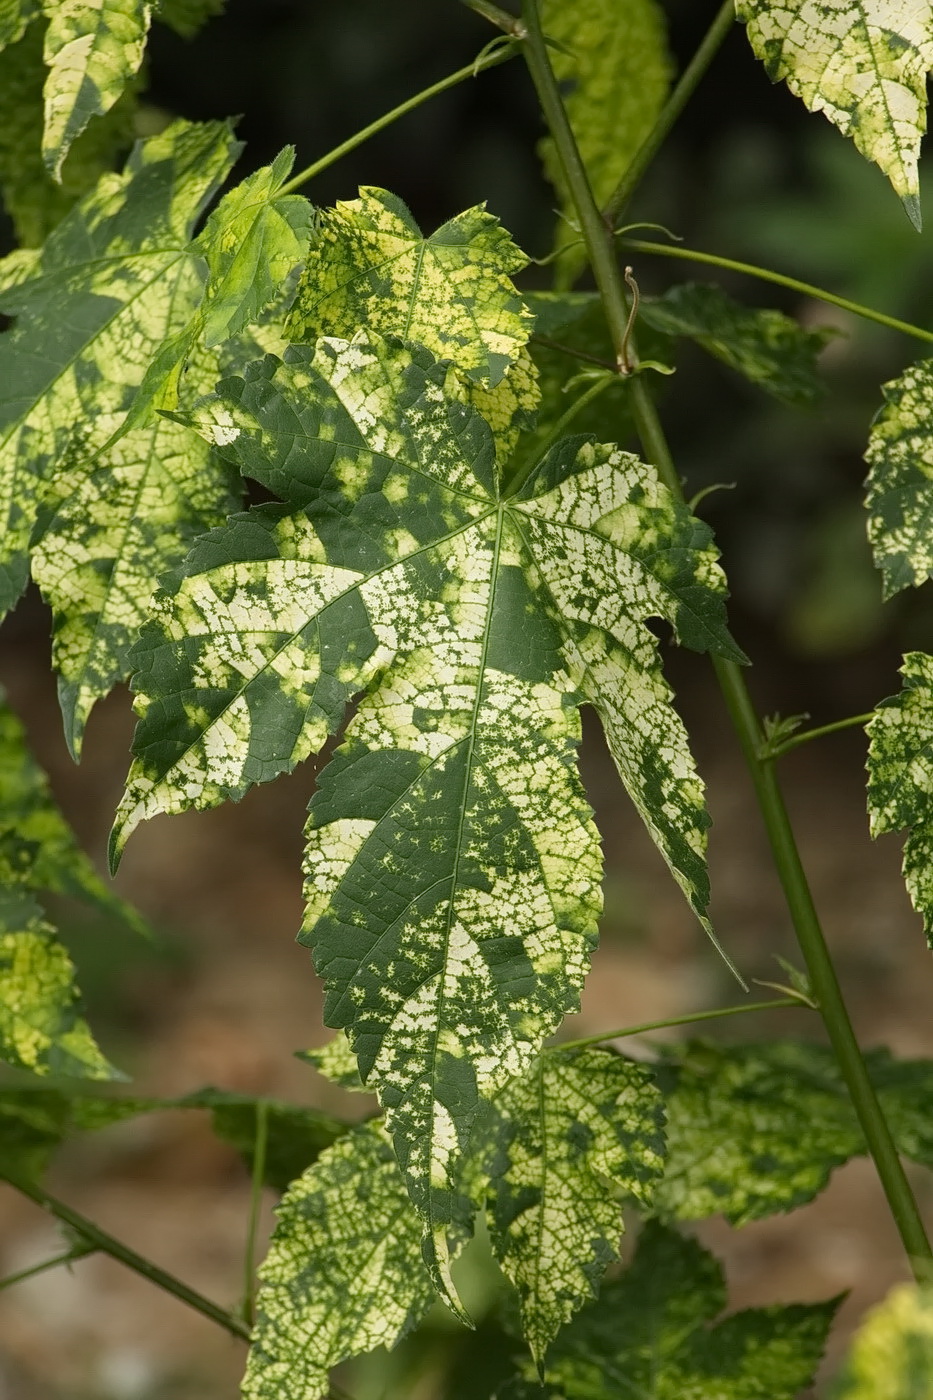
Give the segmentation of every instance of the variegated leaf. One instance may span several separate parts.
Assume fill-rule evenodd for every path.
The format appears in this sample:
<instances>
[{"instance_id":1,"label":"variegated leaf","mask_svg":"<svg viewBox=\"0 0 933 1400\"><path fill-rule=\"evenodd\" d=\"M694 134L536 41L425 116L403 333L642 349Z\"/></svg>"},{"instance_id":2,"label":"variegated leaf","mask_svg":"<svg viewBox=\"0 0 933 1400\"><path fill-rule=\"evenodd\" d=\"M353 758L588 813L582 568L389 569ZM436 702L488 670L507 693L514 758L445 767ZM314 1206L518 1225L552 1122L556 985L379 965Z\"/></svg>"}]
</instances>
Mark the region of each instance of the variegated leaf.
<instances>
[{"instance_id":1,"label":"variegated leaf","mask_svg":"<svg viewBox=\"0 0 933 1400\"><path fill-rule=\"evenodd\" d=\"M667 45L665 16L657 0L542 0L541 14L545 32L558 43L551 49L551 61L564 92L567 111L597 201L604 205L648 134L668 94L672 65ZM557 246L561 248L580 238L574 208L554 141L549 137L541 142L540 151L546 173L559 194L564 218L558 226ZM569 284L582 268L586 255L578 248L568 248L561 258L559 280Z\"/></svg>"},{"instance_id":2,"label":"variegated leaf","mask_svg":"<svg viewBox=\"0 0 933 1400\"><path fill-rule=\"evenodd\" d=\"M913 223L920 228L918 159L921 139L926 127L926 79L933 66L933 11L928 4L907 0L776 0L737 0L737 16L745 22L752 47L774 82L785 78L789 87L812 111L823 112L844 134L851 137L862 154L879 165L902 200Z\"/></svg>"},{"instance_id":3,"label":"variegated leaf","mask_svg":"<svg viewBox=\"0 0 933 1400\"><path fill-rule=\"evenodd\" d=\"M598 706L626 783L700 917L706 920L705 811L700 784L644 619L666 617L688 645L739 656L724 626L723 588L708 530L675 504L651 468L617 449L575 439L551 455L515 498L499 496L491 435L480 416L444 393L448 370L425 352L360 337L353 342L321 341L315 354L298 348L224 384L193 420L246 473L287 499L286 507L260 507L203 539L154 602L154 618L136 652L141 719L134 765L112 840L115 855L136 823L158 812L212 806L286 770L321 746L353 694L364 694L342 746L321 776L308 821L306 938L327 985L326 1021L348 1029L366 1085L378 1092L442 1283L447 1229L467 1229L473 1207L457 1185L460 1163L481 1105L531 1064L545 1037L576 1004L597 925L601 855L573 761L581 696Z\"/></svg>"},{"instance_id":4,"label":"variegated leaf","mask_svg":"<svg viewBox=\"0 0 933 1400\"><path fill-rule=\"evenodd\" d=\"M561 1333L549 1356L543 1385L527 1364L519 1380L500 1393L501 1400L606 1400L627 1397L639 1400L793 1400L811 1382L821 1357L839 1299L820 1304L748 1309L714 1323L728 1300L720 1264L696 1242L649 1223L640 1237L635 1260L626 1273L604 1286L597 1301L591 1304Z\"/></svg>"},{"instance_id":5,"label":"variegated leaf","mask_svg":"<svg viewBox=\"0 0 933 1400\"><path fill-rule=\"evenodd\" d=\"M0 0L0 49L17 42L21 38L30 22L40 13L38 0Z\"/></svg>"},{"instance_id":6,"label":"variegated leaf","mask_svg":"<svg viewBox=\"0 0 933 1400\"><path fill-rule=\"evenodd\" d=\"M909 833L904 847L903 874L913 905L922 918L928 941L933 948L933 657L920 652L906 653L901 671L903 682L900 693L880 702L866 728L870 739L868 762L868 808L873 836L907 829Z\"/></svg>"},{"instance_id":7,"label":"variegated leaf","mask_svg":"<svg viewBox=\"0 0 933 1400\"><path fill-rule=\"evenodd\" d=\"M365 1087L360 1078L357 1060L346 1034L341 1031L324 1045L299 1052L299 1058L311 1064L329 1081L352 1092L365 1092Z\"/></svg>"},{"instance_id":8,"label":"variegated leaf","mask_svg":"<svg viewBox=\"0 0 933 1400\"><path fill-rule=\"evenodd\" d=\"M883 1301L867 1313L854 1336L847 1359L831 1393L833 1400L919 1400L933 1392L933 1291L928 1284L900 1283L891 1289Z\"/></svg>"},{"instance_id":9,"label":"variegated leaf","mask_svg":"<svg viewBox=\"0 0 933 1400\"><path fill-rule=\"evenodd\" d=\"M427 346L437 357L449 359L475 383L494 389L522 353L533 321L509 277L528 262L499 221L479 206L456 216L425 240L406 205L385 190L364 187L359 198L318 212L316 237L287 327L291 340L309 342L324 334L350 338L361 325L380 335L392 335Z\"/></svg>"},{"instance_id":10,"label":"variegated leaf","mask_svg":"<svg viewBox=\"0 0 933 1400\"><path fill-rule=\"evenodd\" d=\"M41 1075L52 1074L95 1079L121 1078L99 1050L84 1019L80 997L74 982L74 970L71 960L29 892L13 888L0 892L0 1061Z\"/></svg>"},{"instance_id":11,"label":"variegated leaf","mask_svg":"<svg viewBox=\"0 0 933 1400\"><path fill-rule=\"evenodd\" d=\"M48 21L43 52L49 73L45 88L45 128L43 142L44 162L54 178L59 180L64 160L73 141L84 131L92 117L107 114L138 71L143 55L151 12L150 0L41 0Z\"/></svg>"},{"instance_id":12,"label":"variegated leaf","mask_svg":"<svg viewBox=\"0 0 933 1400\"><path fill-rule=\"evenodd\" d=\"M209 18L222 12L225 4L225 0L155 0L155 16L185 38L193 37Z\"/></svg>"},{"instance_id":13,"label":"variegated leaf","mask_svg":"<svg viewBox=\"0 0 933 1400\"><path fill-rule=\"evenodd\" d=\"M380 1123L367 1123L354 1129L323 1154L290 1188L277 1209L278 1221L267 1257L260 1270L256 1325L242 1390L244 1400L316 1400L329 1394L328 1371L341 1361L380 1346L391 1347L425 1314L435 1296L421 1260L419 1221L411 1205L389 1141Z\"/></svg>"},{"instance_id":14,"label":"variegated leaf","mask_svg":"<svg viewBox=\"0 0 933 1400\"><path fill-rule=\"evenodd\" d=\"M865 504L869 514L868 533L876 566L882 571L885 598L908 586L918 586L933 574L933 386L933 360L923 360L909 367L899 378L883 386L885 404L874 420L865 457L870 466Z\"/></svg>"},{"instance_id":15,"label":"variegated leaf","mask_svg":"<svg viewBox=\"0 0 933 1400\"><path fill-rule=\"evenodd\" d=\"M200 277L188 253L191 226L238 150L226 125L176 123L135 149L122 176L109 175L56 227L38 258L0 294L0 307L18 320L0 339L0 521L4 543L0 560L0 611L10 607L20 594L27 572L26 548L39 504L55 471L68 461L69 475L62 494L75 490L75 471L82 470L121 425L156 348L190 317L191 298L200 292Z\"/></svg>"},{"instance_id":16,"label":"variegated leaf","mask_svg":"<svg viewBox=\"0 0 933 1400\"><path fill-rule=\"evenodd\" d=\"M582 1303L595 1296L606 1267L618 1256L623 1204L632 1200L648 1206L664 1166L663 1102L648 1069L602 1049L545 1053L529 1073L509 1085L495 1102L486 1136L491 1141L485 1164L491 1180L490 1225L493 1248L505 1272L519 1291L523 1334L539 1364L549 1344Z\"/></svg>"}]
</instances>

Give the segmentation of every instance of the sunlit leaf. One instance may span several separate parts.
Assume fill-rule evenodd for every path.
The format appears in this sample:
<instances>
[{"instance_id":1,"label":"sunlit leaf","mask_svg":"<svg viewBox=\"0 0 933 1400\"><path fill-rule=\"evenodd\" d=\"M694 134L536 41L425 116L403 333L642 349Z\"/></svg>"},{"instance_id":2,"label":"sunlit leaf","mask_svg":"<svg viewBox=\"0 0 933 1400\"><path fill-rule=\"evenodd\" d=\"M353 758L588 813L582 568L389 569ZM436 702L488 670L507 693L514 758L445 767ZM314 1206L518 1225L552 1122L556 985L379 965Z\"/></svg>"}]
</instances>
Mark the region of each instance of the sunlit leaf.
<instances>
[{"instance_id":1,"label":"sunlit leaf","mask_svg":"<svg viewBox=\"0 0 933 1400\"><path fill-rule=\"evenodd\" d=\"M20 39L31 21L40 13L38 0L0 0L0 49L16 42Z\"/></svg>"},{"instance_id":2,"label":"sunlit leaf","mask_svg":"<svg viewBox=\"0 0 933 1400\"><path fill-rule=\"evenodd\" d=\"M933 1391L933 1291L929 1288L903 1283L891 1289L884 1301L867 1314L855 1335L844 1367L830 1393L833 1400L921 1400Z\"/></svg>"},{"instance_id":3,"label":"sunlit leaf","mask_svg":"<svg viewBox=\"0 0 933 1400\"><path fill-rule=\"evenodd\" d=\"M299 1053L299 1058L313 1065L328 1081L352 1092L365 1092L365 1087L360 1079L357 1059L345 1033L340 1032L323 1046L309 1049Z\"/></svg>"},{"instance_id":4,"label":"sunlit leaf","mask_svg":"<svg viewBox=\"0 0 933 1400\"><path fill-rule=\"evenodd\" d=\"M926 127L926 79L933 66L933 10L912 0L810 0L802 5L791 0L737 0L737 16L746 22L749 40L774 82L785 78L789 87L812 111L823 112L844 134L851 137L862 154L879 165L902 200L912 221L920 227L918 159L921 139Z\"/></svg>"},{"instance_id":5,"label":"sunlit leaf","mask_svg":"<svg viewBox=\"0 0 933 1400\"><path fill-rule=\"evenodd\" d=\"M905 587L923 583L933 572L933 390L933 361L925 360L912 365L899 378L883 386L885 404L874 420L865 457L870 466L867 486L868 534L877 567L882 571L885 597L889 597Z\"/></svg>"}]
</instances>

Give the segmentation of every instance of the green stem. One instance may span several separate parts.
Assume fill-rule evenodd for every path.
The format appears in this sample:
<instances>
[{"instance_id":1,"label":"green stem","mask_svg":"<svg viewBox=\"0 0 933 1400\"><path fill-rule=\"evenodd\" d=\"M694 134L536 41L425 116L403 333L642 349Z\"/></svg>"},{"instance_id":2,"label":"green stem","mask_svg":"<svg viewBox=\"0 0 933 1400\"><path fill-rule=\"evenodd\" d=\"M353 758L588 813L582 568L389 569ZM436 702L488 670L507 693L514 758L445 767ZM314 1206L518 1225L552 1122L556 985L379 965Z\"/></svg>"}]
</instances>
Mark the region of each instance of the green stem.
<instances>
[{"instance_id":1,"label":"green stem","mask_svg":"<svg viewBox=\"0 0 933 1400\"><path fill-rule=\"evenodd\" d=\"M242 1314L247 1325L251 1327L255 1320L255 1266L256 1244L264 1181L268 1138L268 1101L259 1098L255 1108L256 1121L255 1126L256 1132L253 1155L251 1192L244 1260L244 1296Z\"/></svg>"},{"instance_id":2,"label":"green stem","mask_svg":"<svg viewBox=\"0 0 933 1400\"><path fill-rule=\"evenodd\" d=\"M70 1228L95 1251L106 1254L161 1288L244 1341L250 1341L250 1329L243 1321L104 1231L91 1221L47 1192L37 1182L3 1175L4 1180Z\"/></svg>"},{"instance_id":3,"label":"green stem","mask_svg":"<svg viewBox=\"0 0 933 1400\"><path fill-rule=\"evenodd\" d=\"M516 496L549 450L564 434L576 416L612 383L616 382L615 377L611 378L607 375L594 383L572 403L554 425L542 443L535 444L535 449L529 460L520 465L514 476L508 480L502 496L506 499Z\"/></svg>"},{"instance_id":4,"label":"green stem","mask_svg":"<svg viewBox=\"0 0 933 1400\"><path fill-rule=\"evenodd\" d=\"M721 7L654 124L604 207L604 216L611 225L616 225L661 146L685 107L736 20L735 0L723 0Z\"/></svg>"},{"instance_id":5,"label":"green stem","mask_svg":"<svg viewBox=\"0 0 933 1400\"><path fill-rule=\"evenodd\" d=\"M85 1247L79 1247L8 1276L0 1280L0 1291L4 1290L54 1268L69 1264L98 1251L89 1245Z\"/></svg>"},{"instance_id":6,"label":"green stem","mask_svg":"<svg viewBox=\"0 0 933 1400\"><path fill-rule=\"evenodd\" d=\"M596 1045L606 1041L639 1035L661 1029L780 1008L812 1009L802 999L795 997L786 997L693 1013L657 1021L644 1023L583 1038L563 1042L547 1048L552 1053Z\"/></svg>"},{"instance_id":7,"label":"green stem","mask_svg":"<svg viewBox=\"0 0 933 1400\"><path fill-rule=\"evenodd\" d=\"M616 367L609 361L546 336L533 334L531 338L532 343L576 359L582 362L596 366L612 372L616 372Z\"/></svg>"},{"instance_id":8,"label":"green stem","mask_svg":"<svg viewBox=\"0 0 933 1400\"><path fill-rule=\"evenodd\" d=\"M624 238L620 241L626 250L659 255L704 264L739 273L791 289L802 295L836 306L859 317L885 326L926 342L933 342L933 332L885 314L813 285L769 269L698 250L635 239Z\"/></svg>"},{"instance_id":9,"label":"green stem","mask_svg":"<svg viewBox=\"0 0 933 1400\"><path fill-rule=\"evenodd\" d=\"M518 50L517 44L502 43L501 47L484 50L474 62L458 70L416 94L365 127L294 176L279 191L280 196L292 193L372 137L428 100L469 79L514 57Z\"/></svg>"},{"instance_id":10,"label":"green stem","mask_svg":"<svg viewBox=\"0 0 933 1400\"><path fill-rule=\"evenodd\" d=\"M460 0L466 7L488 20L499 28L505 33L520 39L525 37L524 27L519 19L514 15L488 0Z\"/></svg>"},{"instance_id":11,"label":"green stem","mask_svg":"<svg viewBox=\"0 0 933 1400\"><path fill-rule=\"evenodd\" d=\"M808 970L811 986L896 1224L917 1277L929 1275L917 1262L933 1260L933 1253L892 1136L860 1052L808 886L773 764L758 757L764 735L738 665L715 656L711 658L748 766L791 917ZM540 29L537 0L524 0L523 12L529 32L524 52L570 190L601 296L619 366L623 365L628 311L621 274L611 246L612 237L600 215L568 121ZM684 501L681 484L659 419L643 376L635 376L631 383L631 403L644 450L677 500Z\"/></svg>"},{"instance_id":12,"label":"green stem","mask_svg":"<svg viewBox=\"0 0 933 1400\"><path fill-rule=\"evenodd\" d=\"M759 755L762 760L773 760L800 746L820 737L850 728L865 725L873 716L874 711L864 714L848 717L820 727L813 728L794 735L776 745L770 746L766 740Z\"/></svg>"}]
</instances>

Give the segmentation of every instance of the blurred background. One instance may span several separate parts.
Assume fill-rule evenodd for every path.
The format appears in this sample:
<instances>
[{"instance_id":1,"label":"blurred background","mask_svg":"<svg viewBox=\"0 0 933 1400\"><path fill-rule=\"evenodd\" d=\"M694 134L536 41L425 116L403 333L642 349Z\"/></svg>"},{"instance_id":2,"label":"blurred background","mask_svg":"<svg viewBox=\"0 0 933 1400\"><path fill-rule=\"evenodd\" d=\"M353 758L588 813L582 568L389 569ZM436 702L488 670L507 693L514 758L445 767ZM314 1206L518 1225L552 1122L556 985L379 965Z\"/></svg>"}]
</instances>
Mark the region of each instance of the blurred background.
<instances>
[{"instance_id":1,"label":"blurred background","mask_svg":"<svg viewBox=\"0 0 933 1400\"><path fill-rule=\"evenodd\" d=\"M780 405L687 347L663 387L662 412L689 496L715 482L733 486L707 496L699 510L714 525L731 583L733 632L755 662L750 681L761 712L809 713L815 725L865 711L895 689L901 652L933 646L933 608L924 589L884 607L864 536L862 452L880 388L920 352L905 338L773 288L724 274L716 279L749 305L773 306L840 331L823 356L829 394L810 411ZM179 1094L207 1083L354 1111L292 1053L327 1038L309 956L293 942L300 917L301 824L315 775L309 764L230 808L154 821L133 838L118 883L160 933L156 946L58 907L102 1047L148 1093ZM630 216L666 224L692 246L771 266L927 326L933 306L933 242L915 233L884 179L843 138L767 78L737 26L642 189ZM235 0L190 43L156 26L148 55L147 122L164 113L200 119L238 113L246 148L237 179L294 142L298 169L401 100L473 58L493 31L451 0L345 0L339 7L294 0ZM233 1400L242 1366L242 1346L110 1261L92 1258L0 1295L0 1400ZM864 806L864 740L857 729L808 745L781 763L808 870L862 1041L910 1056L933 1055L933 967L900 880L898 841L869 842ZM54 1190L105 1227L227 1305L238 1297L249 1182L240 1161L192 1115L164 1114L119 1126L67 1149L54 1171ZM533 153L541 132L529 81L514 62L433 100L332 168L305 192L319 205L354 196L358 183L384 185L405 199L426 231L483 199L532 256L552 247L554 201ZM588 716L582 763L606 849L606 915L576 1035L738 1000L740 993L703 937L633 814ZM860 1160L838 1172L825 1196L806 1209L736 1231L711 1221L699 1233L725 1260L735 1306L817 1299L851 1289L833 1343L831 1365L859 1313L905 1271L872 1169ZM704 659L666 647L670 675L709 789L714 924L747 978L780 978L774 955L799 960L740 759ZM67 758L48 660L49 616L33 590L0 631L0 677L82 842L100 863L127 764L133 722L127 692L116 692L93 716L80 769ZM5 1190L0 1195L0 1275L24 1268L60 1249L54 1228L38 1211ZM716 9L711 0L665 0L677 63L688 59ZM730 1038L821 1034L813 1016L788 1011L728 1022L710 1033ZM634 268L644 291L707 277L704 270L642 256ZM382 1397L388 1372L384 1356L349 1377L358 1400ZM918 1172L915 1186L933 1222L931 1181ZM434 1396L416 1384L392 1394Z\"/></svg>"}]
</instances>

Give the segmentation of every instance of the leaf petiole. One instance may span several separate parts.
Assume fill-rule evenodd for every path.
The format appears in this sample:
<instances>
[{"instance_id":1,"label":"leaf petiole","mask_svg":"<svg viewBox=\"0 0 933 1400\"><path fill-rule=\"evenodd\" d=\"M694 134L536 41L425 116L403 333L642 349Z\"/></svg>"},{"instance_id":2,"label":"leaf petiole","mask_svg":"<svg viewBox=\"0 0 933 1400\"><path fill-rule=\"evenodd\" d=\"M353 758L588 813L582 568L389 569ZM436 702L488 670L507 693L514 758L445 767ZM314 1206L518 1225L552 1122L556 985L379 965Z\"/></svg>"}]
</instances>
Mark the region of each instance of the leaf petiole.
<instances>
[{"instance_id":1,"label":"leaf petiole","mask_svg":"<svg viewBox=\"0 0 933 1400\"><path fill-rule=\"evenodd\" d=\"M0 1292L54 1268L69 1265L74 1262L97 1252L96 1246L89 1244L76 1245L66 1252L19 1271L0 1280Z\"/></svg>"},{"instance_id":2,"label":"leaf petiole","mask_svg":"<svg viewBox=\"0 0 933 1400\"><path fill-rule=\"evenodd\" d=\"M762 761L769 761L782 756L788 752L814 739L853 727L864 726L872 717L874 712L868 712L839 720L829 724L801 732L778 742L764 742L759 751L759 756Z\"/></svg>"},{"instance_id":3,"label":"leaf petiole","mask_svg":"<svg viewBox=\"0 0 933 1400\"><path fill-rule=\"evenodd\" d=\"M257 1099L255 1108L256 1128L253 1156L250 1202L244 1258L244 1292L242 1312L244 1320L251 1328L255 1320L255 1270L256 1244L264 1181L268 1139L268 1100Z\"/></svg>"},{"instance_id":4,"label":"leaf petiole","mask_svg":"<svg viewBox=\"0 0 933 1400\"><path fill-rule=\"evenodd\" d=\"M784 997L691 1013L676 1017L629 1026L587 1037L561 1042L547 1048L546 1053L554 1053L596 1045L612 1040L630 1037L662 1029L733 1016L782 1008L812 1009L800 995L789 995Z\"/></svg>"}]
</instances>

